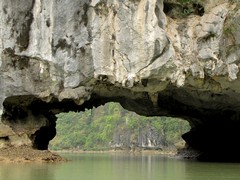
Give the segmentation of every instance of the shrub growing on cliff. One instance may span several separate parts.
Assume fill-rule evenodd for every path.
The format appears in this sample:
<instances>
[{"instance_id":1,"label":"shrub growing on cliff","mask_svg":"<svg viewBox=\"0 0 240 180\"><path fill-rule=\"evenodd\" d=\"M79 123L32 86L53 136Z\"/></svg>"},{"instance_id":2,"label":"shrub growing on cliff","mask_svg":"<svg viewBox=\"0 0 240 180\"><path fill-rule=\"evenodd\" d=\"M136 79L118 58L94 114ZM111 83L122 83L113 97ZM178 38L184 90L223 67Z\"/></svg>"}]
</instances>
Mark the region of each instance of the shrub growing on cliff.
<instances>
[{"instance_id":1,"label":"shrub growing on cliff","mask_svg":"<svg viewBox=\"0 0 240 180\"><path fill-rule=\"evenodd\" d=\"M165 0L164 3L164 13L173 18L183 18L187 17L192 14L198 15L201 16L203 15L205 11L201 1L199 0Z\"/></svg>"}]
</instances>

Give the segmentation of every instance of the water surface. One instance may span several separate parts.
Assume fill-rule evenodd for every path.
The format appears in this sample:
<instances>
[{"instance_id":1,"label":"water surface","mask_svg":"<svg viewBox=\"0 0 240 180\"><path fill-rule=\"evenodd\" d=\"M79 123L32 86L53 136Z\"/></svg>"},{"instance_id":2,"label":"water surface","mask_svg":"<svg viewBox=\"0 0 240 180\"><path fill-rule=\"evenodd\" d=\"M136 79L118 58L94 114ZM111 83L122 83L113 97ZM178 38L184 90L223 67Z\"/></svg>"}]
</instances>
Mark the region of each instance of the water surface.
<instances>
[{"instance_id":1,"label":"water surface","mask_svg":"<svg viewBox=\"0 0 240 180\"><path fill-rule=\"evenodd\" d=\"M240 164L236 163L206 163L191 161L179 160L159 155L145 155L137 154L139 155L116 153L117 154L112 153L110 154L63 154L61 155L72 161L59 164L38 164L34 163L18 164L1 164L0 169L0 180L229 180L227 179L235 180L240 179Z\"/></svg>"}]
</instances>

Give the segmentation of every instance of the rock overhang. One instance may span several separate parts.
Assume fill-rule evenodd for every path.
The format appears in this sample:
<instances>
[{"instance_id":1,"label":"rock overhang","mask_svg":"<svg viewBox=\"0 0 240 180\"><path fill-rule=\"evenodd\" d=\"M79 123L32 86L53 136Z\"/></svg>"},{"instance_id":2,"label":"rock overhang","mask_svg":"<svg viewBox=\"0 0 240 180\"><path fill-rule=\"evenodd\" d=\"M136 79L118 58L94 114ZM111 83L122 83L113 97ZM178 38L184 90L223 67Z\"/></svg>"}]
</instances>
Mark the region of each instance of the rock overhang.
<instances>
[{"instance_id":1,"label":"rock overhang","mask_svg":"<svg viewBox=\"0 0 240 180\"><path fill-rule=\"evenodd\" d=\"M55 114L64 111L74 110L79 111L111 101L120 102L124 108L128 109L147 116L174 116L184 118L190 122L193 131L202 124L206 127L211 127L219 122L225 122L234 126L235 122L239 121L240 101L239 97L240 87L238 75L239 70L238 25L234 19L239 16L237 5L227 1L212 2L208 4L202 1L201 7L206 9L203 14L190 13L186 18L184 13L181 18L171 17L166 15L163 8L167 1L148 0L132 1L67 1L20 1L16 5L10 1L4 0L0 5L3 10L0 20L1 26L0 92L0 102L3 107L2 123L11 127L16 132L16 136L28 136L36 148L43 149L47 148L48 141L55 136ZM40 137L45 133L47 137Z\"/></svg>"}]
</instances>

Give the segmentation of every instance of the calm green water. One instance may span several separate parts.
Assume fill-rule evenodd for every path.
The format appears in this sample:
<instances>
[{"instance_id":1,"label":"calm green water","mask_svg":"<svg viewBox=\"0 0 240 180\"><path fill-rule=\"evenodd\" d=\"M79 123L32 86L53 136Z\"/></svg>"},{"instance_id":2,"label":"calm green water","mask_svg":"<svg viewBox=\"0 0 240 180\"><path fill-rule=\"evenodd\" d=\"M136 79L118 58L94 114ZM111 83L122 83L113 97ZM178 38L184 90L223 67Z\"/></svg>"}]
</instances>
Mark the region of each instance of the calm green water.
<instances>
[{"instance_id":1,"label":"calm green water","mask_svg":"<svg viewBox=\"0 0 240 180\"><path fill-rule=\"evenodd\" d=\"M204 163L189 161L178 160L157 155L139 155L117 154L63 154L61 155L71 160L70 162L59 164L0 164L0 180L227 180L229 179L240 180L240 164L226 163Z\"/></svg>"}]
</instances>

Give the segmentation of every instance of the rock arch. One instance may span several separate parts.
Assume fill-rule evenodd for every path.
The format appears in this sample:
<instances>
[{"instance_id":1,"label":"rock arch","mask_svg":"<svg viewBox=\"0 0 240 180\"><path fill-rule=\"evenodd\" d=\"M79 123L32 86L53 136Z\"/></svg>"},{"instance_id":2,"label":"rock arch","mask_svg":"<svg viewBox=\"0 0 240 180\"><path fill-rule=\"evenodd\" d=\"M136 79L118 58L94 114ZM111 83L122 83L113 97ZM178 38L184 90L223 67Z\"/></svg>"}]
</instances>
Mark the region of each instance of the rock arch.
<instances>
[{"instance_id":1,"label":"rock arch","mask_svg":"<svg viewBox=\"0 0 240 180\"><path fill-rule=\"evenodd\" d=\"M3 0L0 4L1 13L0 20L0 105L1 111L0 136L3 141L17 144L23 142L39 149L46 149L48 142L55 134L55 114L64 111L74 110L79 111L111 101L120 102L124 108L148 116L174 116L183 118L189 121L192 127L191 131L183 136L190 148L201 152L201 158L240 160L237 143L238 136L240 104L239 63L239 25L236 20L239 15L237 9L238 5L231 1L203 2L204 14L198 15L190 14L181 18L171 18L163 12L164 0L114 1L102 0L101 2L85 0L62 1L50 0L21 0L17 3L12 0Z\"/></svg>"}]
</instances>

